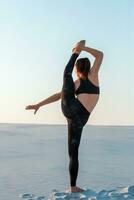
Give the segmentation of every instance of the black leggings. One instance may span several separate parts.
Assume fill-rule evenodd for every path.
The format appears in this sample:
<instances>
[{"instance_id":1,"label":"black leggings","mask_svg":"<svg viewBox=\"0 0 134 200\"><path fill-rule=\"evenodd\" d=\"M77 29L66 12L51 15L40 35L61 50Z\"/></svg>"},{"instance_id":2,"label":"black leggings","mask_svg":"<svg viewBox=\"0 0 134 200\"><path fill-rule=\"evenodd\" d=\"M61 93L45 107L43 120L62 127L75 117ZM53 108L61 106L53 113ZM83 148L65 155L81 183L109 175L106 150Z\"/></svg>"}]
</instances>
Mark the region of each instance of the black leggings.
<instances>
[{"instance_id":1,"label":"black leggings","mask_svg":"<svg viewBox=\"0 0 134 200\"><path fill-rule=\"evenodd\" d=\"M90 113L80 102L76 97L75 99L75 87L72 76L72 73L75 62L79 54L77 53L73 53L68 63L65 68L63 78L63 83L61 99L61 108L63 113L67 120L68 126L68 146L69 160L70 158L69 164L70 184L72 186L76 186L76 179L77 179L79 163L78 158L78 152L81 136L84 125L87 123Z\"/></svg>"}]
</instances>

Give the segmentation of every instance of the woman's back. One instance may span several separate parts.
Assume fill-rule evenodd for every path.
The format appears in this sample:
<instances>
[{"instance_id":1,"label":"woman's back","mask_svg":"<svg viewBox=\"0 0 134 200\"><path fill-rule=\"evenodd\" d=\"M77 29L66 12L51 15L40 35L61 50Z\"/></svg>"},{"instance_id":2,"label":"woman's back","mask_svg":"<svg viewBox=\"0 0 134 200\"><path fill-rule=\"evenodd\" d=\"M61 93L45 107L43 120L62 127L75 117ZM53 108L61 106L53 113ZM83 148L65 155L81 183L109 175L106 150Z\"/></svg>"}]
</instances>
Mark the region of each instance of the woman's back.
<instances>
[{"instance_id":1,"label":"woman's back","mask_svg":"<svg viewBox=\"0 0 134 200\"><path fill-rule=\"evenodd\" d=\"M79 78L75 81L75 90L77 98L89 112L92 112L98 101L99 97L100 90L99 85L98 75L90 74L86 80L81 80L83 79Z\"/></svg>"}]
</instances>

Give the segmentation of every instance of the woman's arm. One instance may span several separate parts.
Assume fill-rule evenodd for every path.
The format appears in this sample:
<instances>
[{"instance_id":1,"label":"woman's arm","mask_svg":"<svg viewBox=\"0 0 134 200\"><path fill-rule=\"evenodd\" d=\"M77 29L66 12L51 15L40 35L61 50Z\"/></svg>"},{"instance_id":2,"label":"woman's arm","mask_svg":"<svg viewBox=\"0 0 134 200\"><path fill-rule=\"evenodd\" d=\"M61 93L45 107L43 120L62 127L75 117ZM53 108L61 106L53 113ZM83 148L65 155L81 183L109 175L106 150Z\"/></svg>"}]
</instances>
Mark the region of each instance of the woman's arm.
<instances>
[{"instance_id":1,"label":"woman's arm","mask_svg":"<svg viewBox=\"0 0 134 200\"><path fill-rule=\"evenodd\" d=\"M94 74L98 73L100 67L103 59L103 52L89 47L82 47L82 50L87 52L91 54L95 57L95 60L93 65L90 71L93 73L96 73Z\"/></svg>"},{"instance_id":2,"label":"woman's arm","mask_svg":"<svg viewBox=\"0 0 134 200\"><path fill-rule=\"evenodd\" d=\"M57 101L61 98L61 92L58 93L54 93L56 94L52 95L44 100L38 103L39 104L30 105L26 106L25 110L26 109L27 110L34 109L35 110L34 113L35 115L36 113L41 106L51 103Z\"/></svg>"},{"instance_id":3,"label":"woman's arm","mask_svg":"<svg viewBox=\"0 0 134 200\"><path fill-rule=\"evenodd\" d=\"M37 105L40 107L47 104L57 101L61 98L61 92L57 93L55 93L55 94L50 96L44 100L38 103Z\"/></svg>"}]
</instances>

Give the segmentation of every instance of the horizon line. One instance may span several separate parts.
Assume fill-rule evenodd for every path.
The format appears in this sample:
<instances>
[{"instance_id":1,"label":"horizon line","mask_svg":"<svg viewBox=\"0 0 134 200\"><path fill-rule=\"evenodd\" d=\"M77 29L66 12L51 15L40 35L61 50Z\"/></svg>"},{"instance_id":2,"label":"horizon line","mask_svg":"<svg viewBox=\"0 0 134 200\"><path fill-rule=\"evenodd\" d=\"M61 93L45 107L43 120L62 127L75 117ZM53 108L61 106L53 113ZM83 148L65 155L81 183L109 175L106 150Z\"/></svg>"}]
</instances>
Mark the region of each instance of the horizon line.
<instances>
[{"instance_id":1,"label":"horizon line","mask_svg":"<svg viewBox=\"0 0 134 200\"><path fill-rule=\"evenodd\" d=\"M48 125L52 126L55 125L53 126L58 125L67 125L67 123L63 124L57 124L59 123L54 124L42 123L27 123L21 122L23 123L13 122L0 122L0 124L10 124L8 125L12 124L10 125L15 124L16 124L20 125L18 124L22 125L20 124L25 125ZM84 126L134 126L134 125L129 125L125 124L127 125L113 124L87 124Z\"/></svg>"}]
</instances>

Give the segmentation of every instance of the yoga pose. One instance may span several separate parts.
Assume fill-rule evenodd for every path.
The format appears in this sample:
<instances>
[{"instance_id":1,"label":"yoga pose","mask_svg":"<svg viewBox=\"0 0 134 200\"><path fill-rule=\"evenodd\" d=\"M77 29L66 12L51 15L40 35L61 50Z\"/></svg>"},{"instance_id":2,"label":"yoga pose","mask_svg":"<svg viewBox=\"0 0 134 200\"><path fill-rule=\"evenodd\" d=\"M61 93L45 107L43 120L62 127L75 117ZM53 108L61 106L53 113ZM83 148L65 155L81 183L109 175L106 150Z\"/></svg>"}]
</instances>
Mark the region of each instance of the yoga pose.
<instances>
[{"instance_id":1,"label":"yoga pose","mask_svg":"<svg viewBox=\"0 0 134 200\"><path fill-rule=\"evenodd\" d=\"M103 56L102 52L92 48L85 46L85 40L80 40L82 41L78 42L72 50L71 56L64 70L62 90L59 92L36 104L27 106L26 109L35 109L34 114L36 114L37 110L42 106L56 101L61 99L61 106L62 112L67 119L68 129L68 144L69 164L70 188L65 191L72 192L80 192L84 190L81 188L76 186L76 182L77 178L79 165L78 156L78 152L83 128L87 122L90 115L97 103L99 98L100 91L98 74L100 66L102 62ZM95 57L95 60L91 68L90 60L86 57L87 58L80 58L76 61L77 58L81 52L81 51L85 51L89 53ZM73 81L72 74L74 66L78 77L76 81Z\"/></svg>"}]
</instances>

